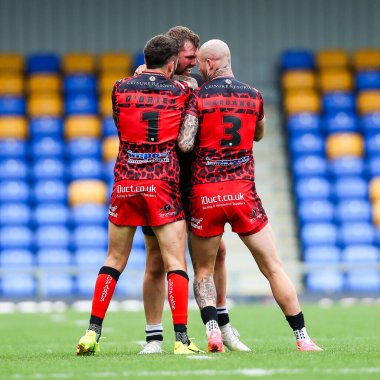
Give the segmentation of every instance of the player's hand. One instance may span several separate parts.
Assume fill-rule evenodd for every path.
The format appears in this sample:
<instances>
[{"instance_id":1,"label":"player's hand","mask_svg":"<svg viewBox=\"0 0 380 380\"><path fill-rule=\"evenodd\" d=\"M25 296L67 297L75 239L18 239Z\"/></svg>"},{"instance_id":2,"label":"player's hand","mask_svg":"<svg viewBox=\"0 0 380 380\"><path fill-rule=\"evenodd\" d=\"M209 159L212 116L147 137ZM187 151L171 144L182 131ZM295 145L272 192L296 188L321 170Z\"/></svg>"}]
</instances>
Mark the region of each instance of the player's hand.
<instances>
[{"instance_id":1,"label":"player's hand","mask_svg":"<svg viewBox=\"0 0 380 380\"><path fill-rule=\"evenodd\" d=\"M198 84L195 78L189 76L181 75L174 75L173 78L173 80L181 82L186 82L189 86L190 87L195 90L196 89L198 88Z\"/></svg>"},{"instance_id":2,"label":"player's hand","mask_svg":"<svg viewBox=\"0 0 380 380\"><path fill-rule=\"evenodd\" d=\"M147 65L143 64L139 66L138 66L135 71L134 74L134 76L140 75L144 73L146 70L146 66Z\"/></svg>"}]
</instances>

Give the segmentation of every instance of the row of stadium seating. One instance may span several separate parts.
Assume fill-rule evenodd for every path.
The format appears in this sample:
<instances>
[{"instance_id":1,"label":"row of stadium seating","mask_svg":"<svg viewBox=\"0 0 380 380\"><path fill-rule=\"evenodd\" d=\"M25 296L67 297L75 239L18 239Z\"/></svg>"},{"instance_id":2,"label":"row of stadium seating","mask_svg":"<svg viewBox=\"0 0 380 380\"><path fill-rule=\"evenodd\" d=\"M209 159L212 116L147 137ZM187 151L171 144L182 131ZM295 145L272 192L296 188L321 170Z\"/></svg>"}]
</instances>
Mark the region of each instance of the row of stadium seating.
<instances>
[{"instance_id":1,"label":"row of stadium seating","mask_svg":"<svg viewBox=\"0 0 380 380\"><path fill-rule=\"evenodd\" d=\"M306 265L321 265L320 270L312 270L304 277L308 291L325 292L358 291L375 292L380 290L380 273L375 269L369 269L371 265L380 263L380 54L380 50L357 50L352 55L342 50L313 52L302 50L290 50L283 53L281 65L281 87L292 174L302 256ZM343 268L347 265L343 270L328 270L329 265Z\"/></svg>"}]
</instances>

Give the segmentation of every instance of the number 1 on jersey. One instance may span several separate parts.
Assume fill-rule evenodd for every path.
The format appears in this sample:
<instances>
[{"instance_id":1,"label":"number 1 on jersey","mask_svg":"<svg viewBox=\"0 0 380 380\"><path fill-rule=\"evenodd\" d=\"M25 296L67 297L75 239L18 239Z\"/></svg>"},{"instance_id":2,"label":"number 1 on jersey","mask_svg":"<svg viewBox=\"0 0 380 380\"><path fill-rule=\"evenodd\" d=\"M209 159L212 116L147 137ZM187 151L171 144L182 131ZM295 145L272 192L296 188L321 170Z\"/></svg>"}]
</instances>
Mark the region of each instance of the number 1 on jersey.
<instances>
[{"instance_id":1,"label":"number 1 on jersey","mask_svg":"<svg viewBox=\"0 0 380 380\"><path fill-rule=\"evenodd\" d=\"M158 138L158 134L159 116L159 112L149 111L147 112L143 112L142 115L142 119L143 121L147 121L147 136L148 142L157 142Z\"/></svg>"}]
</instances>

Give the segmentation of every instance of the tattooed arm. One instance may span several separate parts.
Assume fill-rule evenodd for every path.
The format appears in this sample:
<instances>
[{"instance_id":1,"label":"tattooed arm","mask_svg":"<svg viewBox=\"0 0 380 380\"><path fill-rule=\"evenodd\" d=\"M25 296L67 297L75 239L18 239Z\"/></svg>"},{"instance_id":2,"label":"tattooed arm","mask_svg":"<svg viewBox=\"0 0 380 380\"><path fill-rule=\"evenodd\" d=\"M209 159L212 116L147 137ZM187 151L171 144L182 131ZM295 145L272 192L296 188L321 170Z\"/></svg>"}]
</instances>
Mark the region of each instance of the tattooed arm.
<instances>
[{"instance_id":1,"label":"tattooed arm","mask_svg":"<svg viewBox=\"0 0 380 380\"><path fill-rule=\"evenodd\" d=\"M198 129L198 118L190 114L186 114L178 136L178 145L181 151L188 152L192 150L194 146L195 139Z\"/></svg>"},{"instance_id":2,"label":"tattooed arm","mask_svg":"<svg viewBox=\"0 0 380 380\"><path fill-rule=\"evenodd\" d=\"M216 289L214 283L212 273L211 275L199 278L194 280L194 293L196 301L200 309L202 309L207 306L212 306L216 307L216 302L217 296Z\"/></svg>"}]
</instances>

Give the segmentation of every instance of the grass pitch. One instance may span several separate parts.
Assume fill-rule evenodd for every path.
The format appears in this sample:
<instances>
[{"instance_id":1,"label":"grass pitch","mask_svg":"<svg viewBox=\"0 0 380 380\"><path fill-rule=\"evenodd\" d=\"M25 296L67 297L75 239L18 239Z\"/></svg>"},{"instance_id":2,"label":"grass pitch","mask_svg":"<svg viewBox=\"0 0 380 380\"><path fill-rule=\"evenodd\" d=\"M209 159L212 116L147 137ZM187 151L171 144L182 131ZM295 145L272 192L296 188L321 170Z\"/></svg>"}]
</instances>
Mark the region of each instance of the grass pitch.
<instances>
[{"instance_id":1,"label":"grass pitch","mask_svg":"<svg viewBox=\"0 0 380 380\"><path fill-rule=\"evenodd\" d=\"M142 312L109 312L104 323L103 334L107 339L101 339L101 351L98 355L87 357L78 357L74 354L77 341L86 330L89 314L69 311L63 313L31 314L0 314L0 380L25 379L174 379L247 379L251 378L280 379L380 379L380 305L355 305L350 307L336 306L325 308L305 304L303 308L309 333L325 351L321 352L297 352L292 332L277 306L256 305L236 306L230 310L232 324L239 329L242 341L253 349L252 353L227 352L223 354L207 354L177 357L172 354L174 344L170 312L164 312L164 350L168 353L160 355L137 355L141 347L138 341L144 341L145 318ZM189 311L189 336L195 336L198 347L205 348L206 344L204 329L198 311Z\"/></svg>"}]
</instances>

